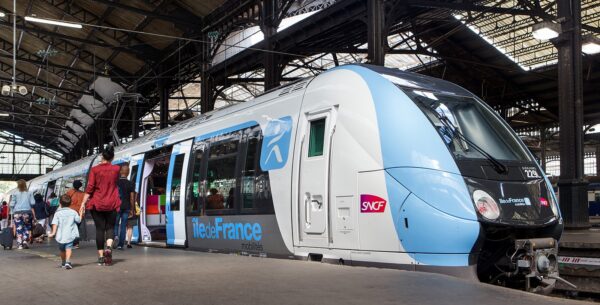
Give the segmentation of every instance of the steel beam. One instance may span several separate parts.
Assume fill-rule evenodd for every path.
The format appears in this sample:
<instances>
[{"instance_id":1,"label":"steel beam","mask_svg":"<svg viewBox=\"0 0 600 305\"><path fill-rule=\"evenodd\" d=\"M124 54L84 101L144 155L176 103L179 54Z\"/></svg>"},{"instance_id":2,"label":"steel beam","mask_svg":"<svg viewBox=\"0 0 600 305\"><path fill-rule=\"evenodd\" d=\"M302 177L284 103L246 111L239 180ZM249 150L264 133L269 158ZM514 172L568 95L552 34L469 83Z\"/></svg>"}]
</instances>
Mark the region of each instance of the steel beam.
<instances>
[{"instance_id":1,"label":"steel beam","mask_svg":"<svg viewBox=\"0 0 600 305\"><path fill-rule=\"evenodd\" d=\"M560 198L560 206L566 228L586 228L590 227L589 220L587 193L587 182L584 177L583 114L581 35L581 1L557 0L557 6L558 19L564 18L562 28L567 30L560 34L557 42L558 54L558 88L559 110L560 144L560 177L558 183Z\"/></svg>"},{"instance_id":2,"label":"steel beam","mask_svg":"<svg viewBox=\"0 0 600 305\"><path fill-rule=\"evenodd\" d=\"M158 87L160 103L160 129L168 128L169 124L169 98L170 92L168 84L165 81L160 82Z\"/></svg>"},{"instance_id":3,"label":"steel beam","mask_svg":"<svg viewBox=\"0 0 600 305\"><path fill-rule=\"evenodd\" d=\"M383 66L385 63L385 49L387 33L385 29L385 21L384 4L383 0L368 0L367 6L368 40L368 58L371 64Z\"/></svg>"},{"instance_id":4,"label":"steel beam","mask_svg":"<svg viewBox=\"0 0 600 305\"><path fill-rule=\"evenodd\" d=\"M273 36L277 31L277 20L275 20L277 6L274 0L263 0L261 10L261 23L260 28L264 35L264 42L267 52L263 52L263 62L265 79L264 86L266 91L279 86L281 73L279 67L279 56L271 51L276 50L276 42Z\"/></svg>"},{"instance_id":5,"label":"steel beam","mask_svg":"<svg viewBox=\"0 0 600 305\"><path fill-rule=\"evenodd\" d=\"M165 15L154 11L149 11L131 6L119 3L117 1L99 0L93 0L93 1L101 3L105 5L123 10L129 11L140 15L162 20L178 25L193 29L198 28L202 26L202 21L200 17L190 16L189 17Z\"/></svg>"}]
</instances>

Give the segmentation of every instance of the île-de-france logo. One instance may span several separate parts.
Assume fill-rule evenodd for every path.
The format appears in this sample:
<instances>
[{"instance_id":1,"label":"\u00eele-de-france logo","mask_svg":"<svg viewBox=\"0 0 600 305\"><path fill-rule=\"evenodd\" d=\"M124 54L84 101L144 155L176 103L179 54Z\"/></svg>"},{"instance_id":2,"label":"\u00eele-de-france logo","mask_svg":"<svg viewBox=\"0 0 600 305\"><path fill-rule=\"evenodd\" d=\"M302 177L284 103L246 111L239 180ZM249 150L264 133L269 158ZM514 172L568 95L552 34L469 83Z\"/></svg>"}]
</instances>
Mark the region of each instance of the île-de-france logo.
<instances>
[{"instance_id":1,"label":"\u00eele-de-france logo","mask_svg":"<svg viewBox=\"0 0 600 305\"><path fill-rule=\"evenodd\" d=\"M269 170L279 169L284 167L287 161L292 127L292 119L289 115L278 119L273 119L268 122L264 132L264 136L262 144L260 163L261 169L266 171Z\"/></svg>"}]
</instances>

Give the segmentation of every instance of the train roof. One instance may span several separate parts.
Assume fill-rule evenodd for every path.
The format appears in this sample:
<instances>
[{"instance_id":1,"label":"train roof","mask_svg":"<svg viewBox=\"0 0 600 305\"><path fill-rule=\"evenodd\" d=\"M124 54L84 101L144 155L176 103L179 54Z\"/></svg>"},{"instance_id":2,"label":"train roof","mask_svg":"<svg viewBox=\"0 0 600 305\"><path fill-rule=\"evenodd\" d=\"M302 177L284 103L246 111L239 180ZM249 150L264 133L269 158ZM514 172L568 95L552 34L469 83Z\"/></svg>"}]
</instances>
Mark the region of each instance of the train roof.
<instances>
[{"instance_id":1,"label":"train roof","mask_svg":"<svg viewBox=\"0 0 600 305\"><path fill-rule=\"evenodd\" d=\"M208 112L164 129L156 130L144 136L133 140L125 144L117 146L115 153L117 154L147 143L175 133L178 131L193 128L205 122L220 118L253 106L305 88L316 76L298 80L266 92L246 102L233 105ZM351 64L363 67L382 75L392 82L400 86L458 95L472 96L472 94L465 89L448 81L402 70L365 64ZM68 170L85 163L89 165L96 156L90 156L62 167L45 176L52 176L44 180L51 180L57 178L59 174L65 174Z\"/></svg>"},{"instance_id":2,"label":"train roof","mask_svg":"<svg viewBox=\"0 0 600 305\"><path fill-rule=\"evenodd\" d=\"M223 117L235 112L251 107L255 105L275 99L279 97L305 88L314 77L310 77L301 79L266 92L246 102L235 104L214 110L200 115L164 129L156 130L144 136L119 146L115 150L116 154L147 142L156 140L164 136L172 134L180 130L183 130L194 127L204 122Z\"/></svg>"},{"instance_id":3,"label":"train roof","mask_svg":"<svg viewBox=\"0 0 600 305\"><path fill-rule=\"evenodd\" d=\"M446 93L464 96L471 96L474 95L467 90L451 82L437 78L432 77L412 72L404 71L397 69L365 64L361 64L358 66L362 66L382 75L394 83L403 87L407 87L442 93Z\"/></svg>"}]
</instances>

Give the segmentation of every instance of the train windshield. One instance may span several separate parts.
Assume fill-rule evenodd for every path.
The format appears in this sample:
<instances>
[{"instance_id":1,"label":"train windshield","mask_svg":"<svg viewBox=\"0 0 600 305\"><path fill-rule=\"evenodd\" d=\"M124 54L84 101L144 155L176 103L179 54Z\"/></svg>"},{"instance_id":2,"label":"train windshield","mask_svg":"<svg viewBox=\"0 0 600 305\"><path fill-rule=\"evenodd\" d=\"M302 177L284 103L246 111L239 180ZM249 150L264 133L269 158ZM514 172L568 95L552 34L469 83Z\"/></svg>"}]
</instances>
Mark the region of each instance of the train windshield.
<instances>
[{"instance_id":1,"label":"train windshield","mask_svg":"<svg viewBox=\"0 0 600 305\"><path fill-rule=\"evenodd\" d=\"M492 111L473 98L469 97L449 95L420 90L403 88L404 92L419 106L436 128L443 140L454 155L456 159L486 159L531 161L528 154L520 143L511 132Z\"/></svg>"}]
</instances>

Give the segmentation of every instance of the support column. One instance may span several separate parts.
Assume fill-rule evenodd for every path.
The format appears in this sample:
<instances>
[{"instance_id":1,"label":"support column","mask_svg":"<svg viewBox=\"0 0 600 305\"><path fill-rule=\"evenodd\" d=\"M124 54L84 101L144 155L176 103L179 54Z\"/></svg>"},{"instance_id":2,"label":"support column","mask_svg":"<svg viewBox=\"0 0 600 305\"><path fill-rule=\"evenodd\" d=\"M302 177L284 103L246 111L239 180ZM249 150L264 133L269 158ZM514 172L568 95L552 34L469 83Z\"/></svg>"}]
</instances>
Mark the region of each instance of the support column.
<instances>
[{"instance_id":1,"label":"support column","mask_svg":"<svg viewBox=\"0 0 600 305\"><path fill-rule=\"evenodd\" d=\"M276 16L276 5L274 0L264 0L261 12L261 30L264 35L264 42L267 50L272 51L276 50L276 44L273 35L276 35L278 20L275 20ZM279 57L277 54L270 52L263 52L263 65L265 70L264 81L265 91L280 86L281 72L279 66Z\"/></svg>"},{"instance_id":2,"label":"support column","mask_svg":"<svg viewBox=\"0 0 600 305\"><path fill-rule=\"evenodd\" d=\"M546 154L547 146L547 135L546 128L541 126L540 131L540 150L541 148L540 157L540 165L545 174L546 172L546 164L547 152Z\"/></svg>"},{"instance_id":3,"label":"support column","mask_svg":"<svg viewBox=\"0 0 600 305\"><path fill-rule=\"evenodd\" d=\"M158 88L159 92L160 112L160 129L163 129L168 127L169 115L169 87L166 82L161 81Z\"/></svg>"},{"instance_id":4,"label":"support column","mask_svg":"<svg viewBox=\"0 0 600 305\"><path fill-rule=\"evenodd\" d=\"M200 77L201 81L200 87L201 107L201 113L206 113L214 109L214 85L213 79L210 73L210 70L212 62L212 44L203 44L201 48L201 73ZM204 40L209 40L207 33L202 36Z\"/></svg>"},{"instance_id":5,"label":"support column","mask_svg":"<svg viewBox=\"0 0 600 305\"><path fill-rule=\"evenodd\" d=\"M581 32L581 1L557 0L557 7L558 19L564 19L562 26L563 32L558 39L557 45L558 51L559 123L560 131L560 177L558 182L560 205L566 228L576 229L589 227L588 205L587 198L587 182L584 178L583 122L582 77Z\"/></svg>"},{"instance_id":6,"label":"support column","mask_svg":"<svg viewBox=\"0 0 600 305\"><path fill-rule=\"evenodd\" d=\"M102 151L104 143L104 125L102 120L97 120L95 123L96 127L97 139L97 145L99 149L99 151Z\"/></svg>"},{"instance_id":7,"label":"support column","mask_svg":"<svg viewBox=\"0 0 600 305\"><path fill-rule=\"evenodd\" d=\"M599 177L600 177L600 144L597 144L595 148L596 168L596 176Z\"/></svg>"},{"instance_id":8,"label":"support column","mask_svg":"<svg viewBox=\"0 0 600 305\"><path fill-rule=\"evenodd\" d=\"M371 64L383 66L385 63L385 46L387 43L385 40L387 37L385 29L385 25L384 0L368 0L367 16L368 15L367 21L368 25L368 58Z\"/></svg>"},{"instance_id":9,"label":"support column","mask_svg":"<svg viewBox=\"0 0 600 305\"><path fill-rule=\"evenodd\" d=\"M139 123L137 116L137 101L136 99L130 109L131 110L132 130L132 139L135 139L139 137Z\"/></svg>"},{"instance_id":10,"label":"support column","mask_svg":"<svg viewBox=\"0 0 600 305\"><path fill-rule=\"evenodd\" d=\"M204 63L201 75L201 94L200 92L201 98L201 113L205 113L210 111L214 109L214 97L213 99L214 92L214 88L212 78L208 70L208 64Z\"/></svg>"}]
</instances>

